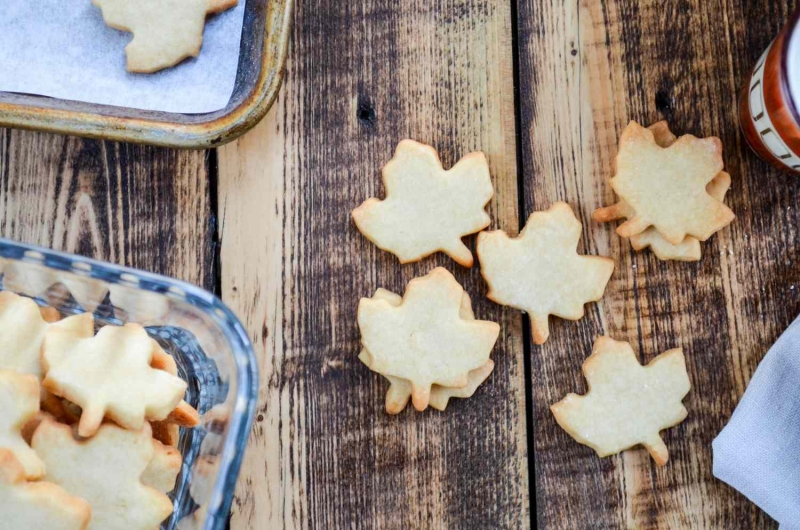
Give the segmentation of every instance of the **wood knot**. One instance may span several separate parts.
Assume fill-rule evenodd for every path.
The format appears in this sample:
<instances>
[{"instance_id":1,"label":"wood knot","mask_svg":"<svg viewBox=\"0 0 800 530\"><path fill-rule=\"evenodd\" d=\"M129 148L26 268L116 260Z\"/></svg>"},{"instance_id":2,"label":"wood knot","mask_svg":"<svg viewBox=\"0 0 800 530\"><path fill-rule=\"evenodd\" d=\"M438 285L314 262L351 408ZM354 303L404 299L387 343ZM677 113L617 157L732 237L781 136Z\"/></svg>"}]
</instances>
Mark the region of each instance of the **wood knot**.
<instances>
[{"instance_id":1,"label":"wood knot","mask_svg":"<svg viewBox=\"0 0 800 530\"><path fill-rule=\"evenodd\" d=\"M359 121L367 127L371 127L376 121L376 115L373 104L367 97L359 96L358 101L356 114Z\"/></svg>"},{"instance_id":2,"label":"wood knot","mask_svg":"<svg viewBox=\"0 0 800 530\"><path fill-rule=\"evenodd\" d=\"M655 102L657 110L665 114L670 114L673 109L674 102L671 94L669 89L663 88L658 90L655 97Z\"/></svg>"}]
</instances>

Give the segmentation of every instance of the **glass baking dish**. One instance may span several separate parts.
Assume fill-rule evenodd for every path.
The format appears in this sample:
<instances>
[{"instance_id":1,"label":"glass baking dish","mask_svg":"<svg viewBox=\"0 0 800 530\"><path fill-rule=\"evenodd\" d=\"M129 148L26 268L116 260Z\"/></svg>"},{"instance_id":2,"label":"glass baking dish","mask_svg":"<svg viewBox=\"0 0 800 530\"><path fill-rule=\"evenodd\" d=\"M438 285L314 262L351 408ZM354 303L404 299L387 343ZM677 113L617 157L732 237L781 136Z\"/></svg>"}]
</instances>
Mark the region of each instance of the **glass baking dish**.
<instances>
[{"instance_id":1,"label":"glass baking dish","mask_svg":"<svg viewBox=\"0 0 800 530\"><path fill-rule=\"evenodd\" d=\"M258 387L256 362L251 343L244 328L232 312L215 296L195 286L169 278L76 256L18 243L0 238L0 288L33 298L39 305L55 307L63 316L88 311L94 313L98 328L108 324L140 323L177 362L180 374L189 384L185 400L201 412L201 424L194 429L181 429L179 445L184 461L175 489L169 494L174 502L174 513L162 526L162 530L221 530L226 527L235 484L253 420Z\"/></svg>"}]
</instances>

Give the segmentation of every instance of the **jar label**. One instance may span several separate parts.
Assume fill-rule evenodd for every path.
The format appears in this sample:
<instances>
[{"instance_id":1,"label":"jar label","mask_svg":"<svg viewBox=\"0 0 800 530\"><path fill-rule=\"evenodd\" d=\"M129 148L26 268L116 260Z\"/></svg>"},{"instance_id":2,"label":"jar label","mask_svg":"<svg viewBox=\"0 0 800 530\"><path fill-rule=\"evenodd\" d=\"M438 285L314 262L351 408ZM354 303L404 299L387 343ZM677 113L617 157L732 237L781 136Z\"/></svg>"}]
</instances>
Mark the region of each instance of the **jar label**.
<instances>
[{"instance_id":1,"label":"jar label","mask_svg":"<svg viewBox=\"0 0 800 530\"><path fill-rule=\"evenodd\" d=\"M787 167L794 170L800 170L800 157L792 151L778 134L765 106L763 81L766 59L772 47L772 43L760 58L752 74L749 87L749 108L752 121L764 144L771 153L783 164Z\"/></svg>"}]
</instances>

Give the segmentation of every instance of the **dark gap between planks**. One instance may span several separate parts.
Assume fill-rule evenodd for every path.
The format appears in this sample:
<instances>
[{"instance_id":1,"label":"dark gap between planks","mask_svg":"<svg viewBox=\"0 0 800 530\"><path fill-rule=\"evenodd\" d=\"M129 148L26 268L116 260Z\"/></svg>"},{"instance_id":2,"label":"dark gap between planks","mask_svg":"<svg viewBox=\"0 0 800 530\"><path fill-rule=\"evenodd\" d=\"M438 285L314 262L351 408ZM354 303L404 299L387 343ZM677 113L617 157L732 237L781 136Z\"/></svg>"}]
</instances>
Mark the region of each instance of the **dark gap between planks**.
<instances>
[{"instance_id":1,"label":"dark gap between planks","mask_svg":"<svg viewBox=\"0 0 800 530\"><path fill-rule=\"evenodd\" d=\"M208 180L209 206L211 217L209 221L211 234L211 247L213 254L210 273L211 277L211 285L216 296L222 299L221 256L220 220L219 199L219 169L217 149L211 149L206 152L206 166ZM229 510L225 526L225 530L231 530L232 512Z\"/></svg>"},{"instance_id":2,"label":"dark gap between planks","mask_svg":"<svg viewBox=\"0 0 800 530\"><path fill-rule=\"evenodd\" d=\"M532 369L530 356L532 355L530 320L522 314L522 333L525 399L526 446L527 450L529 510L530 528L537 529L537 517L535 485L534 436ZM524 165L522 151L522 110L520 88L520 68L518 10L518 0L511 0L512 51L513 71L513 83L515 118L515 138L518 196L519 229L521 230L526 221Z\"/></svg>"},{"instance_id":3,"label":"dark gap between planks","mask_svg":"<svg viewBox=\"0 0 800 530\"><path fill-rule=\"evenodd\" d=\"M211 214L210 224L211 222L211 245L213 254L210 273L213 292L217 297L222 298L221 257L221 251L219 197L219 171L218 154L216 149L209 149L206 158L209 192L209 210Z\"/></svg>"}]
</instances>

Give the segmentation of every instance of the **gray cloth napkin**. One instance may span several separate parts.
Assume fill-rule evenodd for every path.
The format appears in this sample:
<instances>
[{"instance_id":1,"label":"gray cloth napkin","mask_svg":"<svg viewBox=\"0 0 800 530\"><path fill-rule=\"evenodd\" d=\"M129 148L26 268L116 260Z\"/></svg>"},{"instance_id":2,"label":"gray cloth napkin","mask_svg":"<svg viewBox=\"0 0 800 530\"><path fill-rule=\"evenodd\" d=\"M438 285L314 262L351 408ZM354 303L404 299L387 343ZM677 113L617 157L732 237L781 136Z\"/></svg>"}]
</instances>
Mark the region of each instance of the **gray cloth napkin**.
<instances>
[{"instance_id":1,"label":"gray cloth napkin","mask_svg":"<svg viewBox=\"0 0 800 530\"><path fill-rule=\"evenodd\" d=\"M779 523L781 530L800 530L800 317L797 318L775 343L761 362L727 425L713 442L713 474L742 493Z\"/></svg>"}]
</instances>

